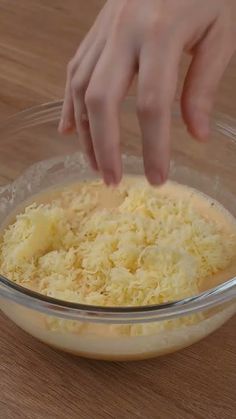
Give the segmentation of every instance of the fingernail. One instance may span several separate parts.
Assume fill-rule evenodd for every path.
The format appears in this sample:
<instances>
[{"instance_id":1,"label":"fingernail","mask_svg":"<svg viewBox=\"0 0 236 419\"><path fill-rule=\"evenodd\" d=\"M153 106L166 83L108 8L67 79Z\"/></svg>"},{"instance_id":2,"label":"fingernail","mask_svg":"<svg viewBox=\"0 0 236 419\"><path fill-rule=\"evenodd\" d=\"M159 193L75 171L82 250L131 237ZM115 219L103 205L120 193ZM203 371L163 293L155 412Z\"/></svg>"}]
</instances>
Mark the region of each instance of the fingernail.
<instances>
[{"instance_id":1,"label":"fingernail","mask_svg":"<svg viewBox=\"0 0 236 419\"><path fill-rule=\"evenodd\" d=\"M104 173L104 181L107 186L115 186L117 183L115 175L112 171L108 171Z\"/></svg>"},{"instance_id":2,"label":"fingernail","mask_svg":"<svg viewBox=\"0 0 236 419\"><path fill-rule=\"evenodd\" d=\"M159 186L163 184L165 179L161 172L157 170L152 170L148 172L147 176L149 183L153 186Z\"/></svg>"},{"instance_id":3,"label":"fingernail","mask_svg":"<svg viewBox=\"0 0 236 419\"><path fill-rule=\"evenodd\" d=\"M60 121L58 128L59 132L61 132L61 133L70 131L73 127L73 126L70 121L66 121L62 118Z\"/></svg>"}]
</instances>

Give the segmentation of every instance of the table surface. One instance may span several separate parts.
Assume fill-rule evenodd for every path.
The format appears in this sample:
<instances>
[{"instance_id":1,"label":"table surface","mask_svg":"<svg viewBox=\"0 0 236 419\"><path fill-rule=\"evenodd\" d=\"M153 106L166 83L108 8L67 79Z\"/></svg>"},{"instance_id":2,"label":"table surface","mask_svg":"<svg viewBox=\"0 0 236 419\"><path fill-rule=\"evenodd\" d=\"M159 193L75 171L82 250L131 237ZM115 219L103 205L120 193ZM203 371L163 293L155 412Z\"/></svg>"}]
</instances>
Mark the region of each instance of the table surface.
<instances>
[{"instance_id":1,"label":"table surface","mask_svg":"<svg viewBox=\"0 0 236 419\"><path fill-rule=\"evenodd\" d=\"M162 358L136 363L109 363L79 359L53 350L35 340L2 316L0 322L0 417L4 419L67 418L91 419L108 418L121 419L132 418L189 419L196 418L213 419L236 418L236 365L235 342L236 319L234 318L219 330L206 339L181 352ZM66 64L92 22L104 0L50 0L0 0L0 119L26 107L60 98L63 94ZM236 58L234 58L225 75L220 88L217 101L217 108L236 117L235 101L236 93ZM181 76L185 73L186 63L182 61Z\"/></svg>"}]
</instances>

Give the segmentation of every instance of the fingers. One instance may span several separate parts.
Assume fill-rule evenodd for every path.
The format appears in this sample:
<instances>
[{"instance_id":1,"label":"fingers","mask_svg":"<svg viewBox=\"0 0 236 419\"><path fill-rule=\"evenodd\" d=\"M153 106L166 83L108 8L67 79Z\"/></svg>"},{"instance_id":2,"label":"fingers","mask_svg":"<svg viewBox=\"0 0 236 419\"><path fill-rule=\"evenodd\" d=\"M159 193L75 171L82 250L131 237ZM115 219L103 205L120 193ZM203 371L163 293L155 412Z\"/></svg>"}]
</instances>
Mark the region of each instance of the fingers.
<instances>
[{"instance_id":1,"label":"fingers","mask_svg":"<svg viewBox=\"0 0 236 419\"><path fill-rule=\"evenodd\" d=\"M222 33L218 34L216 26L208 34L195 50L194 56L185 80L182 97L182 109L183 117L190 133L197 139L201 141L207 140L210 130L210 115L213 105L217 89L220 81L233 53L233 49L228 41L226 41Z\"/></svg>"},{"instance_id":2,"label":"fingers","mask_svg":"<svg viewBox=\"0 0 236 419\"><path fill-rule=\"evenodd\" d=\"M101 21L105 13L106 9L105 7L99 14L94 24L80 45L71 61L69 63L67 67L67 71L66 84L63 104L61 117L58 129L60 133L64 134L68 133L72 131L76 128L76 124L74 116L74 106L72 93L71 88L71 83L73 78L78 71L81 64L88 54L92 55L94 51L100 50L99 51L100 54L105 44L105 36L103 39L101 34L98 40L97 34L98 28ZM94 66L97 60L94 56ZM99 53L94 55L99 56Z\"/></svg>"},{"instance_id":3,"label":"fingers","mask_svg":"<svg viewBox=\"0 0 236 419\"><path fill-rule=\"evenodd\" d=\"M79 55L77 64L76 57L68 67L68 71L62 115L61 121L59 127L59 132L67 132L71 130L71 126L75 127L78 133L80 142L83 150L89 161L92 168L97 171L98 168L94 152L90 130L84 98L90 79L98 60L105 45L105 41L96 40L90 47L86 55L84 56L82 62Z\"/></svg>"},{"instance_id":4,"label":"fingers","mask_svg":"<svg viewBox=\"0 0 236 419\"><path fill-rule=\"evenodd\" d=\"M70 76L67 75L67 76L64 99L63 104L61 116L58 128L59 133L64 134L66 134L74 130L75 128L74 109L71 91L71 87L70 85L71 81Z\"/></svg>"},{"instance_id":5,"label":"fingers","mask_svg":"<svg viewBox=\"0 0 236 419\"><path fill-rule=\"evenodd\" d=\"M66 84L63 104L61 117L58 129L60 133L65 134L70 132L74 130L76 126L75 122L74 113L74 107L72 94L71 87L71 83L75 73L78 71L79 66L85 56L91 45L92 41L92 32L91 30L80 46L72 60L69 63L67 67L67 71Z\"/></svg>"},{"instance_id":6,"label":"fingers","mask_svg":"<svg viewBox=\"0 0 236 419\"><path fill-rule=\"evenodd\" d=\"M119 36L119 42L116 42L111 38L108 42L98 62L90 81L85 97L86 106L89 117L89 121L94 150L97 163L104 180L107 185L115 185L119 183L122 175L122 171L120 147L119 112L121 102L132 80L135 69L135 62L134 53L129 48L125 42Z\"/></svg>"},{"instance_id":7,"label":"fingers","mask_svg":"<svg viewBox=\"0 0 236 419\"><path fill-rule=\"evenodd\" d=\"M181 49L170 42L168 46L163 42L146 44L141 51L139 69L138 96L138 114L143 140L143 153L145 173L147 178L151 184L156 185L162 184L166 179L168 175L170 155L170 133L171 111L173 101L175 96L178 72L178 67L181 54Z\"/></svg>"},{"instance_id":8,"label":"fingers","mask_svg":"<svg viewBox=\"0 0 236 419\"><path fill-rule=\"evenodd\" d=\"M87 158L90 165L93 170L98 171L98 166L95 155L91 136L89 122L86 108L84 102L85 101L79 96L74 99L74 106L76 117L76 128L79 135L79 138L84 154Z\"/></svg>"},{"instance_id":9,"label":"fingers","mask_svg":"<svg viewBox=\"0 0 236 419\"><path fill-rule=\"evenodd\" d=\"M90 160L92 166L100 171L107 184L118 184L122 174L120 149L119 116L121 102L127 91L139 62L138 105L138 113L143 139L143 150L145 173L151 184L161 184L167 179L170 156L170 133L171 111L176 89L179 62L182 50L190 48L202 39L195 49L193 60L186 78L182 96L182 113L189 130L195 137L203 140L207 138L209 131L209 114L212 107L216 89L232 54L233 48L229 41L229 34L234 32L230 26L231 16L224 12L219 2L203 9L194 4L187 6L183 3L177 7L170 7L169 2L150 2L149 7L144 6L145 2L139 1L139 7L133 2L108 1L105 7L69 65L68 70L64 102L59 130L67 133L76 127L84 149ZM186 18L189 12L190 19Z\"/></svg>"},{"instance_id":10,"label":"fingers","mask_svg":"<svg viewBox=\"0 0 236 419\"><path fill-rule=\"evenodd\" d=\"M61 116L59 125L58 129L60 133L64 134L68 133L72 131L76 128L76 124L74 110L72 86L71 86L73 78L76 77L74 73L78 73L80 63L85 55L85 51L83 47L81 49L79 48L75 56L69 63L67 67L67 71L66 84L63 104ZM82 44L84 45L88 45L89 41Z\"/></svg>"},{"instance_id":11,"label":"fingers","mask_svg":"<svg viewBox=\"0 0 236 419\"><path fill-rule=\"evenodd\" d=\"M73 104L76 129L79 135L79 138L82 145L83 150L86 156L87 156L92 168L97 171L98 167L95 155L90 131L90 127L87 110L85 103L85 94L92 75L95 68L104 46L104 44L97 42L93 46L78 68L72 78L71 83L72 100Z\"/></svg>"},{"instance_id":12,"label":"fingers","mask_svg":"<svg viewBox=\"0 0 236 419\"><path fill-rule=\"evenodd\" d=\"M74 68L69 68L66 85L64 102L63 105L61 121L59 125L59 132L67 133L74 128L76 128L83 151L87 157L92 168L97 171L98 169L96 158L94 153L87 112L84 99L85 94L92 74L102 50L104 46L100 43L96 42L89 51L80 64L74 63Z\"/></svg>"}]
</instances>

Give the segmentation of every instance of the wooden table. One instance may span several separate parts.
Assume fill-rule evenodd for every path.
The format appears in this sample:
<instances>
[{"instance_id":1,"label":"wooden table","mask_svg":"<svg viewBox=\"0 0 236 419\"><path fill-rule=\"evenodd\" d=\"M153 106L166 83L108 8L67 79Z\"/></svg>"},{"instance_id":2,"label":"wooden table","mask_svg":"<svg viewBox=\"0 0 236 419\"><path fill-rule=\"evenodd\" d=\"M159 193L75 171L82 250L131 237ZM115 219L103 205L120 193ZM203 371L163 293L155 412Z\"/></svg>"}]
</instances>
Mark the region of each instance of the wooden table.
<instances>
[{"instance_id":1,"label":"wooden table","mask_svg":"<svg viewBox=\"0 0 236 419\"><path fill-rule=\"evenodd\" d=\"M0 320L0 418L5 419L60 419L64 418L93 419L105 418L124 419L191 419L195 418L214 419L236 418L236 366L235 341L236 319L234 318L218 331L203 341L181 352L163 358L137 363L107 363L80 359L57 352L40 343L22 331L2 316ZM19 110L32 105L62 97L66 64L91 23L99 8L105 2L101 0L0 0L0 119ZM235 101L236 93L236 59L234 59L226 73L219 94L217 106L222 110L236 117ZM183 63L182 74L185 67Z\"/></svg>"}]
</instances>

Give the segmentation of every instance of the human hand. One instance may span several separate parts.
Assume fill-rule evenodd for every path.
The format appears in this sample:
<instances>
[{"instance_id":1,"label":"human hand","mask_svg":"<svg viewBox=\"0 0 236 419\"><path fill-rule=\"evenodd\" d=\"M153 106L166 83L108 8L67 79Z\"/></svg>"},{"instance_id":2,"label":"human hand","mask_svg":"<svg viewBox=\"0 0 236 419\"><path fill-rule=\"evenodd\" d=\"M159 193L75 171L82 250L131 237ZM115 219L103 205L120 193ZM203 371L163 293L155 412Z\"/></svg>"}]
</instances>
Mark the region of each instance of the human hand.
<instances>
[{"instance_id":1,"label":"human hand","mask_svg":"<svg viewBox=\"0 0 236 419\"><path fill-rule=\"evenodd\" d=\"M168 175L170 155L170 135L171 109L175 97L180 59L183 52L187 52L193 56L185 81L181 101L183 118L191 134L200 141L205 141L209 134L209 118L218 84L235 50L236 44L236 0L108 0L96 20L93 26L80 46L68 66L64 103L59 128L60 133L67 133L76 128L85 151L93 168L100 171L107 185L118 184L122 175L119 126L119 117L120 107L135 74L138 73L137 111L143 138L143 153L145 172L150 183L155 185L163 183Z\"/></svg>"}]
</instances>

